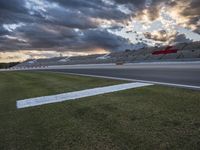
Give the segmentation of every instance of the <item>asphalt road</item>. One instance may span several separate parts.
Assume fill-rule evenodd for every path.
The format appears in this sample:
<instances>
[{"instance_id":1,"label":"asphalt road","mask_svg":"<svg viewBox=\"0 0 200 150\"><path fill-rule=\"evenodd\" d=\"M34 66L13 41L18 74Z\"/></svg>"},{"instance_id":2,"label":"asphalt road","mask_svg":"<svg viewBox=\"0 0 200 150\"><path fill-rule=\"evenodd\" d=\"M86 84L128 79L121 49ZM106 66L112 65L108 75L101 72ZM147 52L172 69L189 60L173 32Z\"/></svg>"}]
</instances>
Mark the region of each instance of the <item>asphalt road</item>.
<instances>
[{"instance_id":1,"label":"asphalt road","mask_svg":"<svg viewBox=\"0 0 200 150\"><path fill-rule=\"evenodd\" d=\"M83 65L67 66L51 67L47 70L57 72L73 73L91 75L105 76L121 78L125 78L137 80L141 80L158 82L167 83L178 84L196 86L200 87L200 63L170 63L168 64L129 64L121 66L117 66L113 64L111 66L110 64L104 65Z\"/></svg>"}]
</instances>

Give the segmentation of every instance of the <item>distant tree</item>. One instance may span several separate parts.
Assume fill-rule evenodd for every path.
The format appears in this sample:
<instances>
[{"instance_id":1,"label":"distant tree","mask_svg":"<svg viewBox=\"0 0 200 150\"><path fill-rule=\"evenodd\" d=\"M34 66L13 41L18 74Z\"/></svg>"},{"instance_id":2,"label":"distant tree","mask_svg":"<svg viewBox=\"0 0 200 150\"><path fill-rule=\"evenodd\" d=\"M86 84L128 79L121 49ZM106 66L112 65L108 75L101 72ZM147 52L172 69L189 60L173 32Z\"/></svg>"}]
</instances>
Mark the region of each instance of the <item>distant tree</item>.
<instances>
[{"instance_id":1,"label":"distant tree","mask_svg":"<svg viewBox=\"0 0 200 150\"><path fill-rule=\"evenodd\" d=\"M14 66L20 63L18 62L12 62L8 63L0 63L0 69L6 69Z\"/></svg>"}]
</instances>

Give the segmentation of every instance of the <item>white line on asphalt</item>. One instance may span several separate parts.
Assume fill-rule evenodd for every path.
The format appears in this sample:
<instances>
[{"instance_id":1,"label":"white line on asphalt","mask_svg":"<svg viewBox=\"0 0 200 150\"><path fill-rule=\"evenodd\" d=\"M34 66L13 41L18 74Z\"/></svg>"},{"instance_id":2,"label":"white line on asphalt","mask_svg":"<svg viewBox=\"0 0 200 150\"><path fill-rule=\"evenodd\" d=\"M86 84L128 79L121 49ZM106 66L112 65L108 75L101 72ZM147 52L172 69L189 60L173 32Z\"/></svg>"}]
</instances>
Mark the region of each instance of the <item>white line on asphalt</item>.
<instances>
[{"instance_id":1,"label":"white line on asphalt","mask_svg":"<svg viewBox=\"0 0 200 150\"><path fill-rule=\"evenodd\" d=\"M20 108L24 108L36 106L53 103L61 102L69 100L73 100L86 97L92 96L109 93L119 91L135 88L147 86L153 85L154 84L144 83L134 82L136 83L129 83L117 85L102 87L90 89L86 89L86 90L72 92L60 94L50 96L46 96L34 98L26 99L17 101L16 105L18 109Z\"/></svg>"},{"instance_id":2,"label":"white line on asphalt","mask_svg":"<svg viewBox=\"0 0 200 150\"><path fill-rule=\"evenodd\" d=\"M200 86L194 86L190 85L178 84L171 83L161 82L152 81L144 80L131 79L127 78L123 78L113 77L108 76L92 75L87 74L71 73L65 72L63 73L74 75L78 75L83 76L92 77L103 78L108 79L121 80L125 81L138 82L153 84L162 85L169 86L178 87L191 89L200 90ZM58 73L62 73L64 72L55 72Z\"/></svg>"}]
</instances>

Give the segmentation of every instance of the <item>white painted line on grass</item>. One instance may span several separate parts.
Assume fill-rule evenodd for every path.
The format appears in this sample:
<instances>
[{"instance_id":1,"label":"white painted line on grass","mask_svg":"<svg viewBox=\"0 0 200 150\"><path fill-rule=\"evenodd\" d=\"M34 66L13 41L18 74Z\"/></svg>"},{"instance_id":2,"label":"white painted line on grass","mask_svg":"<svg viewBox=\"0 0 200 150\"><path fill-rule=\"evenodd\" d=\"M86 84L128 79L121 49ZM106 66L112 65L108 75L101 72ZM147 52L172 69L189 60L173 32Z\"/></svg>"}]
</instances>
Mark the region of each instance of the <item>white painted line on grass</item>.
<instances>
[{"instance_id":1,"label":"white painted line on grass","mask_svg":"<svg viewBox=\"0 0 200 150\"><path fill-rule=\"evenodd\" d=\"M153 84L161 85L170 86L184 88L198 90L200 90L200 86L187 85L181 84L168 83L164 82L159 82L153 81L141 80L126 78L113 77L109 76L94 75L86 74L73 73L63 72L55 72L58 73L63 73L73 75L77 75L89 77L94 77L108 79L121 80L125 81L138 82Z\"/></svg>"},{"instance_id":2,"label":"white painted line on grass","mask_svg":"<svg viewBox=\"0 0 200 150\"><path fill-rule=\"evenodd\" d=\"M79 91L72 92L60 94L50 96L46 96L34 98L26 99L17 101L16 105L18 109L23 108L31 107L36 106L53 103L61 102L69 100L73 100L81 98L93 96L103 94L119 91L135 88L147 86L153 85L154 84L144 83L134 82L136 83L129 83L117 85L96 88Z\"/></svg>"}]
</instances>

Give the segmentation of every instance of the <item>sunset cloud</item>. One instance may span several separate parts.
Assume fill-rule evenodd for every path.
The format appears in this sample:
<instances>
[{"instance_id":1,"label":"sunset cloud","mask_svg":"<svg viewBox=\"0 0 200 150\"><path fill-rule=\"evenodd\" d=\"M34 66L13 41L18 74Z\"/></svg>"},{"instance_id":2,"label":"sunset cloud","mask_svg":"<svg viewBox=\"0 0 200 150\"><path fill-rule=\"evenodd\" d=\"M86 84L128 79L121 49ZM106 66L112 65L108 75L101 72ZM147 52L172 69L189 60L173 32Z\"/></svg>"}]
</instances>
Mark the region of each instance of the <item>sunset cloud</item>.
<instances>
[{"instance_id":1,"label":"sunset cloud","mask_svg":"<svg viewBox=\"0 0 200 150\"><path fill-rule=\"evenodd\" d=\"M146 45L152 45L158 42L165 44L175 42L176 37L182 37L183 41L186 39L193 40L200 40L200 5L199 0L171 0L167 1L163 0L92 0L88 1L84 0L8 0L0 0L0 44L1 60L4 58L14 60L15 56L22 60L32 57L24 51L35 51L39 52L52 51L57 57L57 53L89 54L97 53L97 50L103 52L118 51L126 49L133 49L137 44L142 42ZM46 53L37 53L41 57L46 57Z\"/></svg>"}]
</instances>

